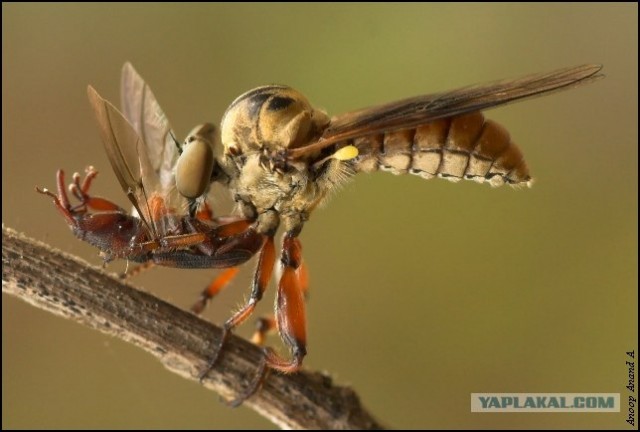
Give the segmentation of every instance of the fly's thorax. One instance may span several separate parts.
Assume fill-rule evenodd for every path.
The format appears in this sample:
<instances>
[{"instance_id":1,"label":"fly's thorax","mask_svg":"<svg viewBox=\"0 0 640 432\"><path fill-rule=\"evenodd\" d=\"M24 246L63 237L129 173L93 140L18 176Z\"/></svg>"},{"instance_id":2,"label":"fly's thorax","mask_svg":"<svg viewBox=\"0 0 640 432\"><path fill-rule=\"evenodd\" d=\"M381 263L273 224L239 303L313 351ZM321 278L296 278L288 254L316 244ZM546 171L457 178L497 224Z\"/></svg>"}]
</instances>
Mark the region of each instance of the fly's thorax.
<instances>
[{"instance_id":1,"label":"fly's thorax","mask_svg":"<svg viewBox=\"0 0 640 432\"><path fill-rule=\"evenodd\" d=\"M263 150L274 151L296 148L306 144L319 136L329 123L329 118L325 112L313 108L307 99L299 92L289 87L280 85L270 85L256 88L238 97L229 107L223 117L221 125L221 136L225 154L243 154L253 151Z\"/></svg>"}]
</instances>

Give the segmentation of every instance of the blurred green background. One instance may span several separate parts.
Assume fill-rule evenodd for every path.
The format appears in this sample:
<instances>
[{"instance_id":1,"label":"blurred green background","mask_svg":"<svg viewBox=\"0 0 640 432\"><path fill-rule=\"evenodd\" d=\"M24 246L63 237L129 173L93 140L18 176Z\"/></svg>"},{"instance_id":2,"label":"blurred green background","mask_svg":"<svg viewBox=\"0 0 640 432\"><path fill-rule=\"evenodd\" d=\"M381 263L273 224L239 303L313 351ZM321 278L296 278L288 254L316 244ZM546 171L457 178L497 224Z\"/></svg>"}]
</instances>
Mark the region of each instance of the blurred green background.
<instances>
[{"instance_id":1,"label":"blurred green background","mask_svg":"<svg viewBox=\"0 0 640 432\"><path fill-rule=\"evenodd\" d=\"M94 191L125 205L126 201L105 157L86 97L89 82L106 98L119 104L119 72L124 61L131 61L151 86L180 137L198 122L219 120L227 105L239 94L260 84L285 83L302 91L316 105L337 113L409 96L584 63L603 62L606 79L590 86L494 110L487 115L505 125L523 150L537 182L531 190L494 189L470 182L456 183L380 173L358 177L312 218L301 235L311 276L308 368L328 370L339 383L352 385L378 419L397 428L626 428L625 352L637 347L637 76L637 4L451 5L384 4L368 5L211 4L53 5L2 4L2 220L6 225L100 265L96 250L73 237L49 200L35 194L34 185L53 187L56 168L81 171L90 163L102 171ZM215 395L164 370L151 355L3 295L2 308L2 428L268 428L274 426L246 408L227 409ZM470 414L470 392L622 392L622 414ZM187 309L216 271L156 269L138 277L133 283ZM251 264L205 315L220 324L249 293ZM266 297L261 312L271 309L272 296ZM125 267L122 261L110 267L116 272ZM248 336L251 324L239 332Z\"/></svg>"}]
</instances>

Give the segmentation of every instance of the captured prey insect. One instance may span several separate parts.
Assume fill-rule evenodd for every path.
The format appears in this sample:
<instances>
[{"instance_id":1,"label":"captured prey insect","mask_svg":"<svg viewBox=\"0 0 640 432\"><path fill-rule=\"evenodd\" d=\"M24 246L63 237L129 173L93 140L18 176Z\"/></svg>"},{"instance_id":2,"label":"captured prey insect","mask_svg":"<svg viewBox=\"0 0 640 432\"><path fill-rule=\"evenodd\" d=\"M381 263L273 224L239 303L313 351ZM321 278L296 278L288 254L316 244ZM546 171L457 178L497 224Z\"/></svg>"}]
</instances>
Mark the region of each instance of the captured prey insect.
<instances>
[{"instance_id":1,"label":"captured prey insect","mask_svg":"<svg viewBox=\"0 0 640 432\"><path fill-rule=\"evenodd\" d=\"M240 96L227 108L221 122L219 147L213 125L207 124L194 128L181 147L177 145L166 118L148 86L129 64L124 65L122 77L122 114L89 86L89 96L113 170L136 211L133 215L107 200L89 195L89 188L96 172L90 169L82 183L76 174L69 190L80 203L72 206L65 191L63 171L58 172L58 194L40 190L51 197L75 235L99 248L106 260L118 258L182 268L234 268L258 254L258 260L250 296L245 305L224 323L224 334L204 375L212 368L230 331L249 317L264 294L276 262L275 235L282 225L284 232L279 261L280 271L275 304L275 320L263 320L257 339L261 341L266 331L276 327L291 356L286 359L267 347L252 386L237 399L241 401L255 392L269 368L287 373L299 370L306 353L306 323L304 297L307 279L298 236L313 210L328 199L330 193L358 172L389 171L396 174L409 173L426 178L441 177L454 181L466 179L492 184L530 185L531 177L523 155L504 128L483 116L481 110L582 85L601 78L601 65L584 65L530 76L406 99L332 117L313 107L302 94L281 84L259 87ZM206 194L212 182L226 186L236 204L235 216L213 218ZM224 273L202 296L198 311L232 273Z\"/></svg>"}]
</instances>

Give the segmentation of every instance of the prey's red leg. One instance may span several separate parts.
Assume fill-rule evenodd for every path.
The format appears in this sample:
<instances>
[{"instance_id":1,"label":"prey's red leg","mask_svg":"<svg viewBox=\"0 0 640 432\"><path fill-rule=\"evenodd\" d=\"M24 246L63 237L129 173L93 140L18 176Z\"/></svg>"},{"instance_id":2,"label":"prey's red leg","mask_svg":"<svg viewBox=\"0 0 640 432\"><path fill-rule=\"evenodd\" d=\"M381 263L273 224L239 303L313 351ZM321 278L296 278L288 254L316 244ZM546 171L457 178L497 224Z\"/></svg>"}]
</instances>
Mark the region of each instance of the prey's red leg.
<instances>
[{"instance_id":1,"label":"prey's red leg","mask_svg":"<svg viewBox=\"0 0 640 432\"><path fill-rule=\"evenodd\" d=\"M64 185L64 170L58 170L56 175L57 183L57 189L58 193L57 195L45 188L43 189L36 187L36 191L41 194L46 195L52 198L55 206L63 216L69 226L73 228L77 226L77 223L74 217L75 212L72 212L70 204Z\"/></svg>"},{"instance_id":2,"label":"prey's red leg","mask_svg":"<svg viewBox=\"0 0 640 432\"><path fill-rule=\"evenodd\" d=\"M114 203L103 198L88 196L88 191L92 180L98 174L93 168L89 168L83 184L80 187L80 176L74 173L74 182L69 185L69 189L73 194L79 200L79 204L72 207L65 187L65 175L63 170L58 170L56 175L57 185L57 195L46 189L41 189L36 186L36 191L52 198L56 207L63 216L68 224L71 228L78 227L76 216L82 215L86 213L88 208L103 211L107 213L126 214L125 210Z\"/></svg>"},{"instance_id":3,"label":"prey's red leg","mask_svg":"<svg viewBox=\"0 0 640 432\"><path fill-rule=\"evenodd\" d=\"M203 202L198 208L195 214L195 217L200 220L207 221L212 221L214 217L213 215L213 211L207 202Z\"/></svg>"},{"instance_id":4,"label":"prey's red leg","mask_svg":"<svg viewBox=\"0 0 640 432\"><path fill-rule=\"evenodd\" d=\"M93 181L98 174L98 170L91 166L86 168L84 178L81 183L81 176L77 172L73 174L73 181L69 186L69 190L76 198L80 202L79 207L83 207L97 211L107 212L112 211L125 211L116 204L104 198L89 195L89 190Z\"/></svg>"},{"instance_id":5,"label":"prey's red leg","mask_svg":"<svg viewBox=\"0 0 640 432\"><path fill-rule=\"evenodd\" d=\"M134 277L155 266L155 263L151 260L135 266L131 268L131 269L119 274L120 279L128 279Z\"/></svg>"}]
</instances>

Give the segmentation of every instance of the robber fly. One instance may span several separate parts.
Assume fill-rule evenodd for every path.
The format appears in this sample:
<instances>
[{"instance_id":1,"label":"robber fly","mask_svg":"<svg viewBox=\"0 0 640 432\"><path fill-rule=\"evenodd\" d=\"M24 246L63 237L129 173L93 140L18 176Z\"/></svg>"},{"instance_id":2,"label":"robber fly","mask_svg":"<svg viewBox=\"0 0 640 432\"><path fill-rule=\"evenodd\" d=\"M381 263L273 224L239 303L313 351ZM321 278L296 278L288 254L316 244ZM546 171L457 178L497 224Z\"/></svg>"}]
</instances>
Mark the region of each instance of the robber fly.
<instances>
[{"instance_id":1,"label":"robber fly","mask_svg":"<svg viewBox=\"0 0 640 432\"><path fill-rule=\"evenodd\" d=\"M89 195L89 189L97 171L89 169L83 181L76 173L69 189L79 204L71 205L64 186L64 172L57 172L58 194L39 190L51 197L75 235L99 248L106 260L118 258L173 267L229 269L208 287L194 310L198 311L232 276L235 267L259 255L248 302L225 322L223 336L204 375L212 368L230 331L250 316L269 283L276 260L275 234L281 226L284 230L280 258L274 320L263 320L255 340L262 341L266 332L275 327L292 355L285 359L268 347L251 388L237 400L242 400L254 393L269 368L286 373L298 371L306 354L306 325L304 297L308 280L298 236L313 210L328 199L329 194L356 173L383 170L398 174L408 173L427 178L439 177L454 181L465 179L492 184L530 185L532 179L522 154L503 127L484 117L480 110L589 83L602 77L600 65L585 65L530 76L406 99L332 117L315 107L299 92L282 84L259 87L241 95L227 108L221 122L219 146L213 124L197 126L182 144L178 144L166 118L150 89L129 63L124 66L122 76L122 114L90 86L88 93L112 168L135 210L130 213L107 200ZM212 215L206 192L214 182L226 186L237 206L233 216L217 218Z\"/></svg>"}]
</instances>

